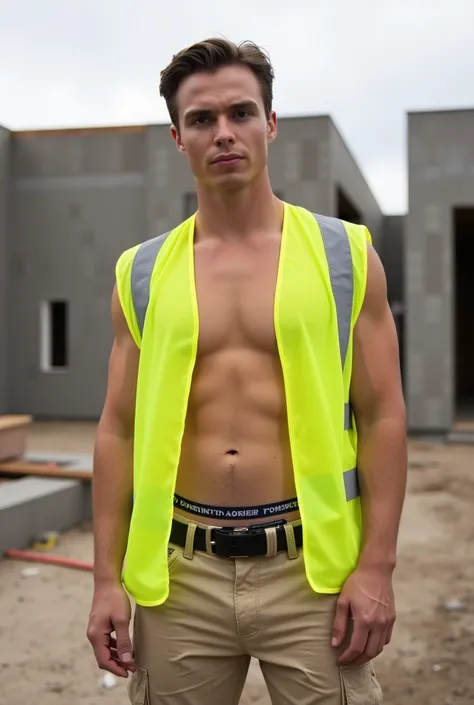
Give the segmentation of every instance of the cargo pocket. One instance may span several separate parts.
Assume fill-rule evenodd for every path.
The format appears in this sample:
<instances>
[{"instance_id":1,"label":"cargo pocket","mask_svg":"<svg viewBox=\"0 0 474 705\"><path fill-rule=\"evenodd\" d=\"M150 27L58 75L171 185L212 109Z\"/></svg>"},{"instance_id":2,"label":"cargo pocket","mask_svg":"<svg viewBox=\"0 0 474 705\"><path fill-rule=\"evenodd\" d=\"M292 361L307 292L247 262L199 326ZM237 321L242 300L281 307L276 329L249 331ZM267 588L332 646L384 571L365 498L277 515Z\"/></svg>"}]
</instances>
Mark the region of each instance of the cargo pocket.
<instances>
[{"instance_id":1,"label":"cargo pocket","mask_svg":"<svg viewBox=\"0 0 474 705\"><path fill-rule=\"evenodd\" d=\"M341 666L340 668L342 699L342 705L380 705L383 701L383 696L381 688L377 680L373 664L370 662L359 667Z\"/></svg>"},{"instance_id":2,"label":"cargo pocket","mask_svg":"<svg viewBox=\"0 0 474 705\"><path fill-rule=\"evenodd\" d=\"M128 694L131 705L149 705L148 680L148 673L146 669L137 667L136 671L131 675L128 690Z\"/></svg>"}]
</instances>

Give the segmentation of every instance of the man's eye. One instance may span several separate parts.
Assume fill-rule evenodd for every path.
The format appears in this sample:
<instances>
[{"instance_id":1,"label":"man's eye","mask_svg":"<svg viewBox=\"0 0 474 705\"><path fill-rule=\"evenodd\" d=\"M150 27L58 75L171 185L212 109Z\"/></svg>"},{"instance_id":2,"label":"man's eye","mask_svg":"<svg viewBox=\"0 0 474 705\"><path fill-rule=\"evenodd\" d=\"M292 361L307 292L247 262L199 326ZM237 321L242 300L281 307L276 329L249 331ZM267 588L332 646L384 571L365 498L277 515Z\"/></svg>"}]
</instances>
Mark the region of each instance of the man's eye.
<instances>
[{"instance_id":1,"label":"man's eye","mask_svg":"<svg viewBox=\"0 0 474 705\"><path fill-rule=\"evenodd\" d=\"M235 118L241 120L245 119L249 117L251 113L247 110L239 110L234 113Z\"/></svg>"}]
</instances>

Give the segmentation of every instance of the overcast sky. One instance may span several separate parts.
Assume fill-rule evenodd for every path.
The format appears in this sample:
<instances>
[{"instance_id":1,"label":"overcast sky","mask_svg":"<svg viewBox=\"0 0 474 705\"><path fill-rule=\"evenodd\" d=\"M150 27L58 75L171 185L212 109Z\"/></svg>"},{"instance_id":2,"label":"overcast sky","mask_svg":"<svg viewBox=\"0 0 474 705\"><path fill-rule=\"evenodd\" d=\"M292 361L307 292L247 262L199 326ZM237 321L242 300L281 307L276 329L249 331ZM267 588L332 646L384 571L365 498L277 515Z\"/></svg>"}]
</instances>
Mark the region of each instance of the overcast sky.
<instances>
[{"instance_id":1,"label":"overcast sky","mask_svg":"<svg viewBox=\"0 0 474 705\"><path fill-rule=\"evenodd\" d=\"M337 0L197 0L184 0L174 3L143 0L0 0L0 124L13 129L167 122L166 108L157 91L160 71L176 51L190 43L217 34L233 40L252 39L269 50L276 74L274 107L278 115L331 114L360 165L383 210L388 213L404 212L406 205L405 111L474 106L474 0Z\"/></svg>"}]
</instances>

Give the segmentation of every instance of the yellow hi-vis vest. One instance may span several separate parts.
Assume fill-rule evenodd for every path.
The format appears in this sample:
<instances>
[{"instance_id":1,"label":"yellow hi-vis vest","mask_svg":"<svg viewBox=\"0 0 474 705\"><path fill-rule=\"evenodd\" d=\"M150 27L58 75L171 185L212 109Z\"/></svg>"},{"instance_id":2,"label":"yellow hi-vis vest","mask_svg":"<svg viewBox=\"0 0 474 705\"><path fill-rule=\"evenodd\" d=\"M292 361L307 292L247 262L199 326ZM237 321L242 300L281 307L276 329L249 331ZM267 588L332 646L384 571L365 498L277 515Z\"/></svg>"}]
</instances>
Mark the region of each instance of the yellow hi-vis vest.
<instances>
[{"instance_id":1,"label":"yellow hi-vis vest","mask_svg":"<svg viewBox=\"0 0 474 705\"><path fill-rule=\"evenodd\" d=\"M352 364L353 329L365 295L368 231L366 227L311 213L305 209L285 203L274 309L274 326L283 375L294 476L303 528L303 546L306 576L315 592L337 593L357 564L361 545L361 513L357 474L357 433L349 399ZM140 606L161 605L169 595L167 548L173 514L175 485L191 384L198 346L199 322L194 273L194 215L172 230L122 253L116 267L117 288L126 321L140 352L136 399L134 443L134 502L122 579L125 587Z\"/></svg>"}]
</instances>

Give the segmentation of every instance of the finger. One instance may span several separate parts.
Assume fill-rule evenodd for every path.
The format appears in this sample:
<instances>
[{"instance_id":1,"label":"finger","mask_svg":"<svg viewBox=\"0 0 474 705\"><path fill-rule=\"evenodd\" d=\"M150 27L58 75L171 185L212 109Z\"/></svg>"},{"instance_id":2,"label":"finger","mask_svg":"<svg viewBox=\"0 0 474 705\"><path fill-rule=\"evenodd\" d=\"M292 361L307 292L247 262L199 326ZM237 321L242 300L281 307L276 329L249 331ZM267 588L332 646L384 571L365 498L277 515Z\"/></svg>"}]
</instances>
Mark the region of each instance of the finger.
<instances>
[{"instance_id":1,"label":"finger","mask_svg":"<svg viewBox=\"0 0 474 705\"><path fill-rule=\"evenodd\" d=\"M116 659L113 658L112 653L104 639L100 641L93 643L93 648L96 660L100 669L108 671L119 677L127 677L128 674L126 669L118 663ZM107 639L107 634L103 636Z\"/></svg>"},{"instance_id":2,"label":"finger","mask_svg":"<svg viewBox=\"0 0 474 705\"><path fill-rule=\"evenodd\" d=\"M101 669L109 672L121 678L128 678L129 669L121 665L120 662L110 657L107 662L102 665L98 665Z\"/></svg>"},{"instance_id":3,"label":"finger","mask_svg":"<svg viewBox=\"0 0 474 705\"><path fill-rule=\"evenodd\" d=\"M393 631L394 627L394 623L392 623L387 630L385 637L385 641L384 646L389 644L392 638Z\"/></svg>"},{"instance_id":4,"label":"finger","mask_svg":"<svg viewBox=\"0 0 474 705\"><path fill-rule=\"evenodd\" d=\"M118 653L116 649L111 649L110 651L110 655L112 660L118 663L118 665L124 668L125 668L124 664L121 662ZM136 666L133 664L134 665L127 664L126 670L133 672L137 671L136 670Z\"/></svg>"},{"instance_id":5,"label":"finger","mask_svg":"<svg viewBox=\"0 0 474 705\"><path fill-rule=\"evenodd\" d=\"M123 663L125 668L127 668L134 665L133 652L129 631L129 624L126 620L118 622L114 624L116 647L119 657L120 662Z\"/></svg>"},{"instance_id":6,"label":"finger","mask_svg":"<svg viewBox=\"0 0 474 705\"><path fill-rule=\"evenodd\" d=\"M369 631L367 627L361 625L359 621L354 621L354 628L348 648L342 653L338 660L339 665L346 665L350 664L364 653L367 643L369 635Z\"/></svg>"},{"instance_id":7,"label":"finger","mask_svg":"<svg viewBox=\"0 0 474 705\"><path fill-rule=\"evenodd\" d=\"M383 643L385 639L385 631L375 630L369 632L369 633L365 648L362 654L355 659L351 664L353 666L360 666L365 664L377 657L383 651Z\"/></svg>"},{"instance_id":8,"label":"finger","mask_svg":"<svg viewBox=\"0 0 474 705\"><path fill-rule=\"evenodd\" d=\"M390 632L390 627L387 626L382 632L380 636L380 638L378 646L378 654L376 655L380 655L383 651L387 643L388 636L389 630Z\"/></svg>"},{"instance_id":9,"label":"finger","mask_svg":"<svg viewBox=\"0 0 474 705\"><path fill-rule=\"evenodd\" d=\"M336 611L333 624L332 639L332 646L337 647L341 645L346 635L349 620L350 606L343 597L340 597L336 605Z\"/></svg>"}]
</instances>

